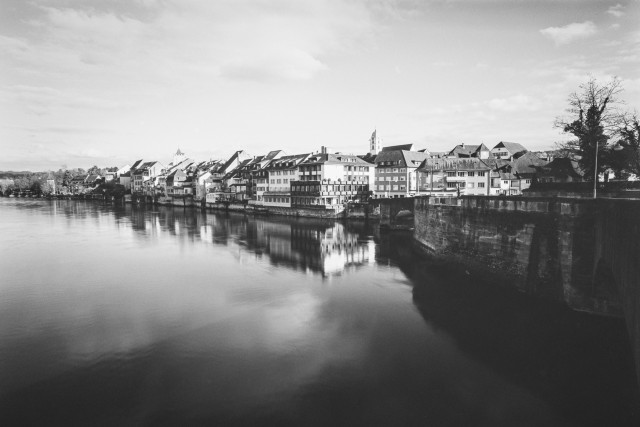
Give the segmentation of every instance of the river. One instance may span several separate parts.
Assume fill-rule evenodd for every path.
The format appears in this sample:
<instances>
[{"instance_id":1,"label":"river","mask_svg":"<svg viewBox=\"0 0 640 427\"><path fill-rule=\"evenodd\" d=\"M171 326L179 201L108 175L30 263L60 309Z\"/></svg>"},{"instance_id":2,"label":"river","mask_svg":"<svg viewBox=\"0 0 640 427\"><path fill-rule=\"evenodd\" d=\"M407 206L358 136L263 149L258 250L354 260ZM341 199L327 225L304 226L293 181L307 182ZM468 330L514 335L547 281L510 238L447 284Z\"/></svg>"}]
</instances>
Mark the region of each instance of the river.
<instances>
[{"instance_id":1,"label":"river","mask_svg":"<svg viewBox=\"0 0 640 427\"><path fill-rule=\"evenodd\" d=\"M380 234L374 224L224 214L177 208L139 207L90 201L56 201L0 198L0 426L29 426L318 425L528 426L637 425L638 421L638 390L624 321L575 312L498 287L466 272L426 257L413 247L408 234Z\"/></svg>"}]
</instances>

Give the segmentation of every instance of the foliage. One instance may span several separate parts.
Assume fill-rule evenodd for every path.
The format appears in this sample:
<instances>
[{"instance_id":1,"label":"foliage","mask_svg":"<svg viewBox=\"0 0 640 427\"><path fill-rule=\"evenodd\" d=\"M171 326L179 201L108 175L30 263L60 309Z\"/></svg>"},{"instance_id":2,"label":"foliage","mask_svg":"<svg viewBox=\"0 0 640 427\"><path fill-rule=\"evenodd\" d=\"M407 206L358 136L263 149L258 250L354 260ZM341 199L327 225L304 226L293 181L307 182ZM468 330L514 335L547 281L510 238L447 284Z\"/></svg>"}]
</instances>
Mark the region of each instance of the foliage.
<instances>
[{"instance_id":1,"label":"foliage","mask_svg":"<svg viewBox=\"0 0 640 427\"><path fill-rule=\"evenodd\" d=\"M556 119L556 127L560 127L564 132L572 134L576 138L558 147L569 157L577 159L581 167L585 172L585 179L592 179L607 168L611 168L620 173L618 166L612 160L612 147L608 146L608 142L620 132L620 126L626 114L620 110L622 102L616 97L623 91L621 81L616 78L605 84L600 84L595 78L590 78L587 82L579 86L579 91L571 94L568 99L569 105L567 112L574 116L573 120L567 120L562 118Z\"/></svg>"},{"instance_id":2,"label":"foliage","mask_svg":"<svg viewBox=\"0 0 640 427\"><path fill-rule=\"evenodd\" d=\"M627 116L623 118L623 124L619 131L619 138L616 145L622 149L611 152L609 162L615 170L621 170L621 177L625 178L630 175L640 176L640 121L636 114L632 116Z\"/></svg>"}]
</instances>

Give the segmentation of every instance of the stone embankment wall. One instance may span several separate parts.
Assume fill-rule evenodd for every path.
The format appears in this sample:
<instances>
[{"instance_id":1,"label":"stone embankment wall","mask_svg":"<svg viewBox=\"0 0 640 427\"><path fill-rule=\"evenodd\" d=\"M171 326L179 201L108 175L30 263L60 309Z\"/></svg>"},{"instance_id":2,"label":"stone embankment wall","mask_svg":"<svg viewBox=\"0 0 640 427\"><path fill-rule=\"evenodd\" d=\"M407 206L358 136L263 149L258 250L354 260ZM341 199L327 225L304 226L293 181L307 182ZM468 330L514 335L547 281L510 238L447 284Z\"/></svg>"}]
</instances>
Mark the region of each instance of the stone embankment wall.
<instances>
[{"instance_id":1,"label":"stone embankment wall","mask_svg":"<svg viewBox=\"0 0 640 427\"><path fill-rule=\"evenodd\" d=\"M455 204L446 205L437 203L427 197L415 199L414 239L434 256L460 263L470 275L497 281L525 292L565 303L571 308L603 315L624 316L635 356L637 371L640 375L640 200L606 199L579 199L547 197L470 197L459 198Z\"/></svg>"}]
</instances>

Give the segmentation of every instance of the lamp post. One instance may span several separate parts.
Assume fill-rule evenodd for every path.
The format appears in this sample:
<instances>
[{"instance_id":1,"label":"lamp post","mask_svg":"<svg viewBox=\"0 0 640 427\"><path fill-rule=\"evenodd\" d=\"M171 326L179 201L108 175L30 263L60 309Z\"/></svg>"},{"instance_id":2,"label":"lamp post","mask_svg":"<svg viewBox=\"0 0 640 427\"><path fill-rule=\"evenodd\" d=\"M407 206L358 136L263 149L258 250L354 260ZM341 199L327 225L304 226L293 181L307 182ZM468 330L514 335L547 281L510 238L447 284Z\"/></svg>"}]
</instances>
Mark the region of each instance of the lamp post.
<instances>
[{"instance_id":1,"label":"lamp post","mask_svg":"<svg viewBox=\"0 0 640 427\"><path fill-rule=\"evenodd\" d=\"M597 189L598 169L598 149L599 145L598 141L596 141L595 153L595 157L594 178L593 198L596 199L597 195Z\"/></svg>"}]
</instances>

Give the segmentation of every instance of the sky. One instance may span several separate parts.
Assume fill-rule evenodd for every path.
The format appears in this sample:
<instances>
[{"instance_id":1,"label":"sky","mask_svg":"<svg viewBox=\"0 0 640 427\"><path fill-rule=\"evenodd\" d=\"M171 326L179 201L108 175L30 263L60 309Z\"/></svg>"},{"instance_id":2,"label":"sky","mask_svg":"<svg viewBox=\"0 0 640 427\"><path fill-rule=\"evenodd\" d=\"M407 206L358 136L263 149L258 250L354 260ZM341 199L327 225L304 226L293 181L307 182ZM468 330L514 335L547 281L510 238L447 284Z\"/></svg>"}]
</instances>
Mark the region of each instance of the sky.
<instances>
[{"instance_id":1,"label":"sky","mask_svg":"<svg viewBox=\"0 0 640 427\"><path fill-rule=\"evenodd\" d=\"M226 159L237 149L259 156L277 148L291 154L319 151L322 145L343 153L366 154L371 134L375 128L383 146L413 143L419 149L447 151L458 143L495 145L500 141L519 142L531 150L552 149L555 142L568 139L553 125L556 117L565 114L568 96L591 76L604 83L615 76L621 78L628 109L640 109L640 0L531 0L0 0L0 170L56 170L63 167L120 166L141 158L169 162L178 148L194 160Z\"/></svg>"}]
</instances>

